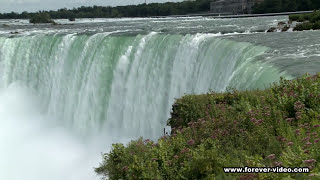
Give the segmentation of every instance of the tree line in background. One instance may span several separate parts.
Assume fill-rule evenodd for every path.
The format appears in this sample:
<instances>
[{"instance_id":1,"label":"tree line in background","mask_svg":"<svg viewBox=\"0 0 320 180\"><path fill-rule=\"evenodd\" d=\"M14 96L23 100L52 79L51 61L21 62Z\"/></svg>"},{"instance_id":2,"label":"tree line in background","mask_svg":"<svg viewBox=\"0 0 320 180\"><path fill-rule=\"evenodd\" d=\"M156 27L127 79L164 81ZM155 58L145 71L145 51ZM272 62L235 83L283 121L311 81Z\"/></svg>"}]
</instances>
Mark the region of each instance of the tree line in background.
<instances>
[{"instance_id":1,"label":"tree line in background","mask_svg":"<svg viewBox=\"0 0 320 180\"><path fill-rule=\"evenodd\" d=\"M37 14L44 13L48 13L52 19L58 19L83 18L106 18L129 17L142 17L159 16L163 16L183 14L197 13L202 12L206 12L210 11L210 4L211 0L197 0L195 1L189 1L173 3L174 2L145 4L122 6L112 7L108 6L106 7L100 6L84 7L74 8L69 10L65 8L54 11L41 11L34 13L30 13L26 12L18 13L13 12L9 13L0 14L0 19L27 19Z\"/></svg>"},{"instance_id":2,"label":"tree line in background","mask_svg":"<svg viewBox=\"0 0 320 180\"><path fill-rule=\"evenodd\" d=\"M311 10L320 9L320 0L264 0L262 3L258 4L253 7L253 13L269 13L286 12L303 11L307 10Z\"/></svg>"},{"instance_id":3,"label":"tree line in background","mask_svg":"<svg viewBox=\"0 0 320 180\"><path fill-rule=\"evenodd\" d=\"M85 7L83 6L78 8L68 9L64 8L56 11L42 11L31 13L25 11L21 13L15 13L15 12L0 14L0 19L27 19L32 18L35 16L42 16L45 14L53 19L64 19L85 18L109 18L132 17L143 17L158 16L179 15L197 13L204 13L210 11L210 2L213 0L198 0L172 3L174 2L145 4L122 6L113 7L107 6L108 7L99 6ZM272 13L277 12L298 11L320 9L320 0L266 0L259 4L256 4L253 8L253 13Z\"/></svg>"}]
</instances>

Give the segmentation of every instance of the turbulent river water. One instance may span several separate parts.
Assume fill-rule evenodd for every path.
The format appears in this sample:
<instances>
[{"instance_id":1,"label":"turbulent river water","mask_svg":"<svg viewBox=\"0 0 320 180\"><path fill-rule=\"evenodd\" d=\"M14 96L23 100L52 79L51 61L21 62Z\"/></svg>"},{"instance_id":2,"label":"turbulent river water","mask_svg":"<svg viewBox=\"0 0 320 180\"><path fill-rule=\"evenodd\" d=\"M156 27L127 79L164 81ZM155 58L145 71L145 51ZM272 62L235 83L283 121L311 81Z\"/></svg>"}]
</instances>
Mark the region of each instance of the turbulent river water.
<instances>
[{"instance_id":1,"label":"turbulent river water","mask_svg":"<svg viewBox=\"0 0 320 180\"><path fill-rule=\"evenodd\" d=\"M174 100L185 94L194 94L205 93L211 90L221 92L229 87L242 90L268 87L270 83L278 81L281 76L290 79L300 76L306 72L315 73L320 69L320 31L265 33L269 27L276 26L279 21L288 21L288 16L248 18L239 19L185 18L134 19L81 19L71 23L66 20L56 20L62 25L32 25L26 20L0 20L0 180L87 180L98 179L92 169L99 164L101 152L107 152L113 142L124 142L141 137L156 139L162 135Z\"/></svg>"}]
</instances>

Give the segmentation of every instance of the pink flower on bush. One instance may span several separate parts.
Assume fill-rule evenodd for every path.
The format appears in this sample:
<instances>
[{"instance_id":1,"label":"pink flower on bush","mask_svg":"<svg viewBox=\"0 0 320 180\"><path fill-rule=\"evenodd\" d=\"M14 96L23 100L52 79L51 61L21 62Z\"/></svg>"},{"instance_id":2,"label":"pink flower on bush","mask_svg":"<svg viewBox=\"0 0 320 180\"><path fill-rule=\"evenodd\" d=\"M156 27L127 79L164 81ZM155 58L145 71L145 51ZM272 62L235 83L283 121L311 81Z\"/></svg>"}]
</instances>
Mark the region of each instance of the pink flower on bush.
<instances>
[{"instance_id":1,"label":"pink flower on bush","mask_svg":"<svg viewBox=\"0 0 320 180\"><path fill-rule=\"evenodd\" d=\"M174 158L177 159L180 157L177 155L175 155Z\"/></svg>"},{"instance_id":2,"label":"pink flower on bush","mask_svg":"<svg viewBox=\"0 0 320 180\"><path fill-rule=\"evenodd\" d=\"M285 140L287 139L281 136L277 136L277 140L283 142L287 141Z\"/></svg>"},{"instance_id":3,"label":"pink flower on bush","mask_svg":"<svg viewBox=\"0 0 320 180\"><path fill-rule=\"evenodd\" d=\"M320 124L316 124L318 125L315 125L312 127L316 128L320 127Z\"/></svg>"},{"instance_id":4,"label":"pink flower on bush","mask_svg":"<svg viewBox=\"0 0 320 180\"><path fill-rule=\"evenodd\" d=\"M309 141L310 139L310 137L307 137L302 140L304 141Z\"/></svg>"},{"instance_id":5,"label":"pink flower on bush","mask_svg":"<svg viewBox=\"0 0 320 180\"><path fill-rule=\"evenodd\" d=\"M156 158L152 158L152 161L157 161L159 159Z\"/></svg>"},{"instance_id":6,"label":"pink flower on bush","mask_svg":"<svg viewBox=\"0 0 320 180\"><path fill-rule=\"evenodd\" d=\"M189 152L189 149L187 148L185 148L181 150L181 153L184 154L184 153Z\"/></svg>"},{"instance_id":7,"label":"pink flower on bush","mask_svg":"<svg viewBox=\"0 0 320 180\"><path fill-rule=\"evenodd\" d=\"M306 145L309 146L313 144L311 142L307 142Z\"/></svg>"},{"instance_id":8,"label":"pink flower on bush","mask_svg":"<svg viewBox=\"0 0 320 180\"><path fill-rule=\"evenodd\" d=\"M294 110L298 111L299 110L304 108L304 104L302 102L298 101L294 103Z\"/></svg>"},{"instance_id":9,"label":"pink flower on bush","mask_svg":"<svg viewBox=\"0 0 320 180\"><path fill-rule=\"evenodd\" d=\"M318 143L320 140L320 139L316 139L315 141L314 139L314 143Z\"/></svg>"},{"instance_id":10,"label":"pink flower on bush","mask_svg":"<svg viewBox=\"0 0 320 180\"><path fill-rule=\"evenodd\" d=\"M278 161L277 161L272 164L275 166L282 166L282 162Z\"/></svg>"},{"instance_id":11,"label":"pink flower on bush","mask_svg":"<svg viewBox=\"0 0 320 180\"><path fill-rule=\"evenodd\" d=\"M269 113L264 113L264 115L270 117L272 115Z\"/></svg>"},{"instance_id":12,"label":"pink flower on bush","mask_svg":"<svg viewBox=\"0 0 320 180\"><path fill-rule=\"evenodd\" d=\"M314 159L309 159L311 160L304 160L303 162L306 164L315 164L313 163L318 162Z\"/></svg>"},{"instance_id":13,"label":"pink flower on bush","mask_svg":"<svg viewBox=\"0 0 320 180\"><path fill-rule=\"evenodd\" d=\"M188 145L192 145L196 143L195 142L193 139L190 139L187 143Z\"/></svg>"},{"instance_id":14,"label":"pink flower on bush","mask_svg":"<svg viewBox=\"0 0 320 180\"><path fill-rule=\"evenodd\" d=\"M271 160L274 159L275 159L276 155L275 157L275 154L271 154L268 156L266 157Z\"/></svg>"},{"instance_id":15,"label":"pink flower on bush","mask_svg":"<svg viewBox=\"0 0 320 180\"><path fill-rule=\"evenodd\" d=\"M258 119L255 123L255 125L259 125L263 123L263 120L261 118L259 121Z\"/></svg>"},{"instance_id":16,"label":"pink flower on bush","mask_svg":"<svg viewBox=\"0 0 320 180\"><path fill-rule=\"evenodd\" d=\"M161 138L162 140L166 140L168 138L166 136L162 136Z\"/></svg>"},{"instance_id":17,"label":"pink flower on bush","mask_svg":"<svg viewBox=\"0 0 320 180\"><path fill-rule=\"evenodd\" d=\"M296 115L296 119L298 119L298 120L302 118L301 115L303 114L301 112L297 112L295 113Z\"/></svg>"},{"instance_id":18,"label":"pink flower on bush","mask_svg":"<svg viewBox=\"0 0 320 180\"><path fill-rule=\"evenodd\" d=\"M295 119L291 118L288 118L285 120L289 123L290 123Z\"/></svg>"},{"instance_id":19,"label":"pink flower on bush","mask_svg":"<svg viewBox=\"0 0 320 180\"><path fill-rule=\"evenodd\" d=\"M257 120L256 118L251 118L251 122L255 123Z\"/></svg>"},{"instance_id":20,"label":"pink flower on bush","mask_svg":"<svg viewBox=\"0 0 320 180\"><path fill-rule=\"evenodd\" d=\"M288 142L287 144L288 146L292 146L293 144L293 142Z\"/></svg>"}]
</instances>

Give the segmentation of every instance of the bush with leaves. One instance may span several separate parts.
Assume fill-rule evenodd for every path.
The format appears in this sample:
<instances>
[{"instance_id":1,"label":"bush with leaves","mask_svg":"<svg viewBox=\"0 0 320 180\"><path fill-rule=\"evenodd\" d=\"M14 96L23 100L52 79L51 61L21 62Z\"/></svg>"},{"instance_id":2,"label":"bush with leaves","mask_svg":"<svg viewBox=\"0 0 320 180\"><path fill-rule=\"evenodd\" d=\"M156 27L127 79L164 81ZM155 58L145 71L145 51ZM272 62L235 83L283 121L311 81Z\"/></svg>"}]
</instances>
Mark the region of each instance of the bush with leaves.
<instances>
[{"instance_id":1,"label":"bush with leaves","mask_svg":"<svg viewBox=\"0 0 320 180\"><path fill-rule=\"evenodd\" d=\"M302 22L304 23L297 24L295 28L293 29L296 31L311 30L316 30L320 29L320 11L315 11L312 13L296 15L290 15L289 18L292 21Z\"/></svg>"},{"instance_id":2,"label":"bush with leaves","mask_svg":"<svg viewBox=\"0 0 320 180\"><path fill-rule=\"evenodd\" d=\"M295 80L289 80L281 79L280 83L274 84L268 89L264 90L246 91L239 92L235 90L224 93L216 93L212 92L202 95L188 95L178 99L173 107L172 117L167 121L172 128L172 135L162 137L156 142L141 139L133 141L126 146L122 144L114 144L112 151L103 155L103 161L99 167L94 170L103 177L113 179L248 179L320 179L320 74L313 76L307 75ZM301 174L277 173L245 174L227 174L223 172L223 167L245 167L275 167L279 166L290 167L309 167L312 172Z\"/></svg>"}]
</instances>

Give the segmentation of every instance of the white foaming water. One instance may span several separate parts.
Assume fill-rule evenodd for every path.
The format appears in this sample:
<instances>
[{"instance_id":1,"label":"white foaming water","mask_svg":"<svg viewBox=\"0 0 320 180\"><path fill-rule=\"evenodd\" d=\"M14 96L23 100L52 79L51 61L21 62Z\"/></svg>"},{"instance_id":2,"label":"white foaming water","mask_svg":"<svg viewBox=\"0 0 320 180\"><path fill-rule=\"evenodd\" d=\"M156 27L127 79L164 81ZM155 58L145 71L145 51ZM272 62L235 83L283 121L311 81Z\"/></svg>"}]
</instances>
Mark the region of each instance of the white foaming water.
<instances>
[{"instance_id":1,"label":"white foaming water","mask_svg":"<svg viewBox=\"0 0 320 180\"><path fill-rule=\"evenodd\" d=\"M97 179L93 171L93 167L100 161L100 155L101 147L97 146L96 139L92 142L88 141L84 142L71 134L65 129L57 127L51 124L52 119L40 112L40 108L39 97L35 96L33 91L19 84L14 84L0 91L0 180L80 180Z\"/></svg>"}]
</instances>

